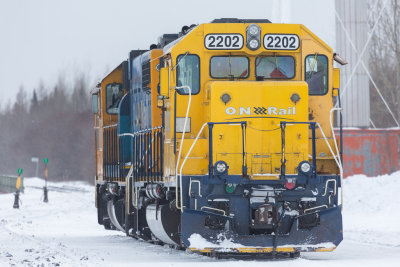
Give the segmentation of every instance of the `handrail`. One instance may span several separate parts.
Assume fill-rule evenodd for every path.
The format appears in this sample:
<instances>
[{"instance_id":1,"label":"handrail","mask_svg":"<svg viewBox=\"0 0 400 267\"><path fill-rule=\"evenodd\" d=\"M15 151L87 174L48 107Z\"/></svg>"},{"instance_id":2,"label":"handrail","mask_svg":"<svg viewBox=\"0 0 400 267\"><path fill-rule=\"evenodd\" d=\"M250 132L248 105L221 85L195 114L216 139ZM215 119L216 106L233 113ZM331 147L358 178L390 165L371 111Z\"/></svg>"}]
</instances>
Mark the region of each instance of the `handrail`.
<instances>
[{"instance_id":1,"label":"handrail","mask_svg":"<svg viewBox=\"0 0 400 267\"><path fill-rule=\"evenodd\" d=\"M189 150L184 159L180 168L179 175L180 184L179 182L180 190L180 202L181 204L179 208L178 203L178 201L175 202L177 202L176 207L181 210L182 213L183 211L183 194L182 189L183 185L182 178L182 171L185 164L200 136L206 125L211 125L209 124L211 123L207 122L203 124ZM176 200L178 196L178 179L176 179ZM241 124L241 125L246 122L231 122L228 124ZM211 124L226 124L223 122L219 122L221 123L216 122ZM209 153L211 153L210 150ZM180 151L181 153L181 148Z\"/></svg>"},{"instance_id":2,"label":"handrail","mask_svg":"<svg viewBox=\"0 0 400 267\"><path fill-rule=\"evenodd\" d=\"M281 126L281 130L282 129L282 125L301 124L309 124L311 125L316 124L321 132L322 135L332 155L334 160L338 167L340 172L341 190L341 203L342 207L341 207L343 210L343 168L339 153L335 154L321 126L318 122L291 122L287 123L283 121L280 122ZM315 148L315 145L313 145L313 162L316 156L314 152ZM338 151L336 140L334 135L333 137L334 142L337 150ZM313 142L315 142L315 137L313 131ZM333 131L332 122L332 118L331 121L331 128ZM331 115L333 113L332 112L333 108L331 111ZM284 156L283 154L283 158L284 160Z\"/></svg>"},{"instance_id":3,"label":"handrail","mask_svg":"<svg viewBox=\"0 0 400 267\"><path fill-rule=\"evenodd\" d=\"M338 146L336 140L336 138L333 127L333 111L335 111L336 110L340 112L340 118L341 116L341 110L342 110L341 106L338 108L333 107L330 111L330 124L333 138L336 149L337 154L341 167L339 167L340 171L341 171L340 176L341 195L341 200L342 210L343 208L343 168L341 156L340 156L343 151L341 151L339 152ZM341 134L341 149L342 147L342 131L339 133ZM342 125L340 123L340 129L342 130ZM340 100L340 95L339 97L339 102Z\"/></svg>"},{"instance_id":4,"label":"handrail","mask_svg":"<svg viewBox=\"0 0 400 267\"><path fill-rule=\"evenodd\" d=\"M105 126L101 127L104 129L115 127L116 127L119 125L117 124L114 124Z\"/></svg>"},{"instance_id":5,"label":"handrail","mask_svg":"<svg viewBox=\"0 0 400 267\"><path fill-rule=\"evenodd\" d=\"M312 134L312 161L313 159L312 166L313 164L312 175L315 176L316 174L316 144L315 139L316 141L315 134L315 127L317 123L315 122L311 122L307 121L307 122L298 121L294 122L280 121L281 135L282 141L282 148L281 169L281 177L284 177L286 174L286 167L285 148L286 144L285 139L285 129L287 125L304 124L308 124L311 126Z\"/></svg>"},{"instance_id":6,"label":"handrail","mask_svg":"<svg viewBox=\"0 0 400 267\"><path fill-rule=\"evenodd\" d=\"M329 143L327 138L322 128L318 122L317 123L318 127L320 130L327 145L338 167L340 172L341 190L341 209L343 209L343 168L342 164L340 160L340 155L335 155L331 146ZM336 144L336 141L334 137L334 141Z\"/></svg>"},{"instance_id":7,"label":"handrail","mask_svg":"<svg viewBox=\"0 0 400 267\"><path fill-rule=\"evenodd\" d=\"M185 157L180 169L179 177L180 183L179 182L180 190L180 208L178 205L178 201L176 201L176 207L181 210L182 213L183 211L183 197L182 186L183 188L182 179L182 174L183 166L185 165L186 161L190 154L199 137L207 123L204 123L198 133L188 152ZM176 199L178 199L178 180L176 176ZM181 153L181 150L180 151Z\"/></svg>"},{"instance_id":8,"label":"handrail","mask_svg":"<svg viewBox=\"0 0 400 267\"><path fill-rule=\"evenodd\" d=\"M129 136L134 137L140 134L148 132L159 129L163 128L163 126L156 126L158 127L149 128L137 131L133 133L126 133L118 134L119 137L124 136Z\"/></svg>"},{"instance_id":9,"label":"handrail","mask_svg":"<svg viewBox=\"0 0 400 267\"><path fill-rule=\"evenodd\" d=\"M330 124L333 138L336 150L336 152L338 156L339 162L342 163L341 160L340 156L339 156L340 154L336 140L336 137L334 132L333 123L333 119L332 121L333 115L333 111L337 110L340 111L343 109L341 108L332 108L330 111Z\"/></svg>"},{"instance_id":10,"label":"handrail","mask_svg":"<svg viewBox=\"0 0 400 267\"><path fill-rule=\"evenodd\" d=\"M186 114L182 134L179 152L176 166L175 170L176 184L176 199L179 199L177 198L178 194L178 181L177 176L179 163L180 161L180 157L182 152L182 148L185 134L186 133L186 129L187 121L190 109L192 94L191 96L192 91L190 87L186 85L178 87L175 87L175 90L184 88L188 89L189 93L189 99ZM181 202L180 205L182 207L178 207L179 204L177 200L176 202L176 206L177 208L182 210L183 209L183 205ZM181 200L183 199L182 192L181 190ZM175 124L174 127L176 127Z\"/></svg>"},{"instance_id":11,"label":"handrail","mask_svg":"<svg viewBox=\"0 0 400 267\"><path fill-rule=\"evenodd\" d=\"M207 123L209 127L209 177L212 178L213 176L213 129L215 125L232 124L240 125L242 130L242 175L243 177L247 177L247 163L246 142L246 133L247 121L230 121L228 122L209 122Z\"/></svg>"},{"instance_id":12,"label":"handrail","mask_svg":"<svg viewBox=\"0 0 400 267\"><path fill-rule=\"evenodd\" d=\"M335 196L337 192L336 187L337 183L336 179L327 179L325 184L325 188L324 193L322 196L326 196L329 183L332 182L334 182L334 196Z\"/></svg>"},{"instance_id":13,"label":"handrail","mask_svg":"<svg viewBox=\"0 0 400 267\"><path fill-rule=\"evenodd\" d=\"M117 135L120 137L127 136L134 138L140 134L152 132L154 130L162 129L164 127L160 126L150 128L137 131L133 133L125 133ZM136 162L131 164L130 168L127 175L125 177L125 182L126 180L129 187L130 185L130 176L132 175L134 167L137 167ZM134 201L132 204L136 209L137 205L137 189L135 183L135 179L133 179L133 191L135 195L135 199L133 199ZM148 152L150 148L150 142L145 152L142 156L141 160L143 160L148 154ZM151 144L153 144L155 139L155 135L153 135L151 140ZM154 162L152 162L151 167L154 167Z\"/></svg>"},{"instance_id":14,"label":"handrail","mask_svg":"<svg viewBox=\"0 0 400 267\"><path fill-rule=\"evenodd\" d=\"M190 197L191 195L191 189L192 183L198 183L198 191L199 191L198 195L201 197L202 197L201 190L201 182L198 180L194 180L190 179L189 189L188 193Z\"/></svg>"},{"instance_id":15,"label":"handrail","mask_svg":"<svg viewBox=\"0 0 400 267\"><path fill-rule=\"evenodd\" d=\"M313 210L323 207L328 208L328 206L326 205L322 205L318 206L310 208L304 210L304 214L309 211L312 210Z\"/></svg>"},{"instance_id":16,"label":"handrail","mask_svg":"<svg viewBox=\"0 0 400 267\"><path fill-rule=\"evenodd\" d=\"M202 206L201 209L201 210L206 209L217 211L222 212L223 216L226 216L226 211L221 209L214 208L206 206Z\"/></svg>"}]
</instances>

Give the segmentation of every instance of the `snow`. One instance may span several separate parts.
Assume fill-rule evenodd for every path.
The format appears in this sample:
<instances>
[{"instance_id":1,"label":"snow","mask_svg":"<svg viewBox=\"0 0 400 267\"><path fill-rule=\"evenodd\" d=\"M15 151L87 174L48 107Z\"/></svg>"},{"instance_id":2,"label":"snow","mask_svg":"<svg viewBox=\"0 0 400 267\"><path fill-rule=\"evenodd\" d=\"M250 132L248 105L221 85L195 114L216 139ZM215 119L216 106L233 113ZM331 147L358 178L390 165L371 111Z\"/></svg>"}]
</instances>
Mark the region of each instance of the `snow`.
<instances>
[{"instance_id":1,"label":"snow","mask_svg":"<svg viewBox=\"0 0 400 267\"><path fill-rule=\"evenodd\" d=\"M248 261L228 259L220 260L152 244L136 240L116 231L107 231L97 223L93 186L78 182L49 183L49 203L42 203L44 181L38 178L25 178L25 193L20 195L22 203L20 209L13 209L14 195L10 194L0 195L0 266L129 266L188 266L227 266L231 267L244 265L253 266L305 266L309 267L318 266L398 266L400 261L400 200L397 196L400 191L400 171L394 174L371 178L360 175L347 178L344 182L344 240L334 252L302 253L300 258L287 260L252 260ZM195 242L197 247L206 247L210 245L199 235L193 235L189 242ZM227 247L237 247L225 238L220 245Z\"/></svg>"},{"instance_id":2,"label":"snow","mask_svg":"<svg viewBox=\"0 0 400 267\"><path fill-rule=\"evenodd\" d=\"M354 176L344 180L344 222L345 238L348 240L357 240L362 239L364 243L384 245L400 247L400 215L399 211L400 203L400 172L373 178L368 178L363 175Z\"/></svg>"},{"instance_id":3,"label":"snow","mask_svg":"<svg viewBox=\"0 0 400 267\"><path fill-rule=\"evenodd\" d=\"M214 248L222 248L222 249L226 248L228 252L230 248L243 248L247 246L241 245L242 244L232 242L231 240L226 238L221 234L217 237L218 241L218 245L216 245L204 239L201 235L197 234L193 234L189 237L190 247L192 247L197 249ZM218 251L222 251L224 250L220 250Z\"/></svg>"}]
</instances>

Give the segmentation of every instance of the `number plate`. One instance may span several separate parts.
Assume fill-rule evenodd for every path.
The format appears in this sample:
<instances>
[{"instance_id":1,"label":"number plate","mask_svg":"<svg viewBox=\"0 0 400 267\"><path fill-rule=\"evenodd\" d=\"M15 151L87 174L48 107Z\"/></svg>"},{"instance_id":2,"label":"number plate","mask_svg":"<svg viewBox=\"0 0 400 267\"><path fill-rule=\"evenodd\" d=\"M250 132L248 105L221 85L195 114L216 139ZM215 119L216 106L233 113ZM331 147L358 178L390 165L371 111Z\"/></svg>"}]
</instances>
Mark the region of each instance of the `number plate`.
<instances>
[{"instance_id":1,"label":"number plate","mask_svg":"<svg viewBox=\"0 0 400 267\"><path fill-rule=\"evenodd\" d=\"M300 42L298 36L294 34L266 34L264 37L264 48L268 50L297 50L299 47Z\"/></svg>"},{"instance_id":2,"label":"number plate","mask_svg":"<svg viewBox=\"0 0 400 267\"><path fill-rule=\"evenodd\" d=\"M244 44L244 39L242 35L240 34L207 34L204 40L204 43L206 48L212 50L241 50Z\"/></svg>"}]
</instances>

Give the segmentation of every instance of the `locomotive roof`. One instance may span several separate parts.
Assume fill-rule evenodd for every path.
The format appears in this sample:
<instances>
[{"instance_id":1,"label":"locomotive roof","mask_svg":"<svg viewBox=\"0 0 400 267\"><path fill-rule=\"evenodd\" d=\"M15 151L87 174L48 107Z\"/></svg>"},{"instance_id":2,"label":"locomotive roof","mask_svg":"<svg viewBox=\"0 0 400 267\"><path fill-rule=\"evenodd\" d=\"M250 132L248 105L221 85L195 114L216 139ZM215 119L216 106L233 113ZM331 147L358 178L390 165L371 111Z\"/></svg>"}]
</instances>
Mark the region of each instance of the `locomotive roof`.
<instances>
[{"instance_id":1,"label":"locomotive roof","mask_svg":"<svg viewBox=\"0 0 400 267\"><path fill-rule=\"evenodd\" d=\"M222 18L218 19L214 19L211 23L271 23L271 21L267 19L247 19L229 18Z\"/></svg>"}]
</instances>

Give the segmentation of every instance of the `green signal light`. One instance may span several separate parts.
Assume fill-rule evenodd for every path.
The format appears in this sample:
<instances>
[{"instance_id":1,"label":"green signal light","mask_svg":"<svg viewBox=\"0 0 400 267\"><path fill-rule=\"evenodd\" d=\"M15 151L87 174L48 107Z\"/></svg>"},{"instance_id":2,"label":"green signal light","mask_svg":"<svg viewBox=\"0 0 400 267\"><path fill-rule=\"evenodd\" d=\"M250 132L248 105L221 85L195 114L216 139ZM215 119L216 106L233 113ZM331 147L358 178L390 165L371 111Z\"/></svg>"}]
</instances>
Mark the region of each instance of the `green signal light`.
<instances>
[{"instance_id":1,"label":"green signal light","mask_svg":"<svg viewBox=\"0 0 400 267\"><path fill-rule=\"evenodd\" d=\"M43 160L44 164L47 164L49 162L48 158L44 158Z\"/></svg>"},{"instance_id":2,"label":"green signal light","mask_svg":"<svg viewBox=\"0 0 400 267\"><path fill-rule=\"evenodd\" d=\"M23 169L22 168L18 168L17 173L19 175L21 175L23 173Z\"/></svg>"},{"instance_id":3,"label":"green signal light","mask_svg":"<svg viewBox=\"0 0 400 267\"><path fill-rule=\"evenodd\" d=\"M225 187L225 191L230 194L234 192L236 187L234 184L227 184Z\"/></svg>"}]
</instances>

